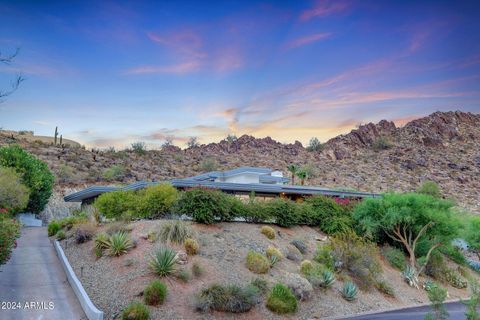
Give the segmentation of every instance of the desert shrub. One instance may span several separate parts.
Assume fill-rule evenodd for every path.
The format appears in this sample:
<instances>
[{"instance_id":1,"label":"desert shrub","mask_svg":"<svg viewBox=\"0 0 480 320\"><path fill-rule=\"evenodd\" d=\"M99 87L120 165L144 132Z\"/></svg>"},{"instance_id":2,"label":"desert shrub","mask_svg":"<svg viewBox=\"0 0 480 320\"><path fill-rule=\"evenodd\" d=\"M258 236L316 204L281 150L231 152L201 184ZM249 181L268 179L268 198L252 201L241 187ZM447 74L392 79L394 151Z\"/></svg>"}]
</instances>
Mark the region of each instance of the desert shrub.
<instances>
[{"instance_id":1,"label":"desert shrub","mask_svg":"<svg viewBox=\"0 0 480 320\"><path fill-rule=\"evenodd\" d=\"M82 215L77 215L79 216L69 216L62 219L57 222L59 223L61 228L64 229L68 230L72 229L75 225L80 224L87 222L87 220L86 216Z\"/></svg>"},{"instance_id":2,"label":"desert shrub","mask_svg":"<svg viewBox=\"0 0 480 320\"><path fill-rule=\"evenodd\" d=\"M386 295L393 297L395 296L395 292L393 288L387 281L383 280L377 280L375 283L375 288L379 291Z\"/></svg>"},{"instance_id":3,"label":"desert shrub","mask_svg":"<svg viewBox=\"0 0 480 320\"><path fill-rule=\"evenodd\" d=\"M352 282L350 281L346 281L343 286L342 289L341 293L343 298L348 301L352 301L355 300L358 292L357 286Z\"/></svg>"},{"instance_id":4,"label":"desert shrub","mask_svg":"<svg viewBox=\"0 0 480 320\"><path fill-rule=\"evenodd\" d=\"M311 207L311 210L307 211L308 216L304 219L306 224L319 227L322 231L328 234L332 234L346 232L353 228L353 220L347 207L341 205L331 198L323 196L315 196L306 199L305 203Z\"/></svg>"},{"instance_id":5,"label":"desert shrub","mask_svg":"<svg viewBox=\"0 0 480 320\"><path fill-rule=\"evenodd\" d=\"M175 272L176 256L176 252L169 248L164 247L157 250L153 256L152 256L149 264L152 270L158 275L162 277L173 275Z\"/></svg>"},{"instance_id":6,"label":"desert shrub","mask_svg":"<svg viewBox=\"0 0 480 320\"><path fill-rule=\"evenodd\" d=\"M276 248L272 246L269 246L266 250L266 254L267 258L272 259L276 258L276 260L280 260L283 258L283 254Z\"/></svg>"},{"instance_id":7,"label":"desert shrub","mask_svg":"<svg viewBox=\"0 0 480 320\"><path fill-rule=\"evenodd\" d=\"M11 252L16 245L16 240L20 235L20 225L15 219L11 219L3 209L3 212L0 212L0 265L1 265L7 262L10 256Z\"/></svg>"},{"instance_id":8,"label":"desert shrub","mask_svg":"<svg viewBox=\"0 0 480 320\"><path fill-rule=\"evenodd\" d=\"M480 232L477 231L480 230L480 216L473 216L468 219L465 231L465 233L464 237L468 244L470 250L474 252L477 256L479 260L480 258ZM471 265L470 261L468 264Z\"/></svg>"},{"instance_id":9,"label":"desert shrub","mask_svg":"<svg viewBox=\"0 0 480 320\"><path fill-rule=\"evenodd\" d=\"M272 227L266 226L262 226L261 231L261 233L267 237L269 239L275 239L275 231Z\"/></svg>"},{"instance_id":10,"label":"desert shrub","mask_svg":"<svg viewBox=\"0 0 480 320\"><path fill-rule=\"evenodd\" d=\"M439 248L439 251L446 255L447 257L456 263L460 265L466 265L466 259L462 252L456 247L451 244Z\"/></svg>"},{"instance_id":11,"label":"desert shrub","mask_svg":"<svg viewBox=\"0 0 480 320\"><path fill-rule=\"evenodd\" d=\"M199 245L197 241L196 240L191 238L186 238L184 244L185 250L188 255L193 255L197 254L199 249Z\"/></svg>"},{"instance_id":12,"label":"desert shrub","mask_svg":"<svg viewBox=\"0 0 480 320\"><path fill-rule=\"evenodd\" d=\"M264 294L267 292L268 288L268 284L266 280L259 278L255 278L255 279L251 281L251 286L253 286L257 288L260 294Z\"/></svg>"},{"instance_id":13,"label":"desert shrub","mask_svg":"<svg viewBox=\"0 0 480 320\"><path fill-rule=\"evenodd\" d=\"M219 191L199 188L194 188L181 193L181 194L176 204L176 211L181 214L184 214L193 218L193 220L199 223L210 224L214 223L216 218L223 220L229 220L231 202L227 198L229 196Z\"/></svg>"},{"instance_id":14,"label":"desert shrub","mask_svg":"<svg viewBox=\"0 0 480 320\"><path fill-rule=\"evenodd\" d=\"M418 188L416 189L417 193L428 195L437 198L441 198L442 196L439 186L435 182L431 181L426 181L422 183L422 185Z\"/></svg>"},{"instance_id":15,"label":"desert shrub","mask_svg":"<svg viewBox=\"0 0 480 320\"><path fill-rule=\"evenodd\" d=\"M267 272L270 268L270 261L265 256L260 253L250 250L247 255L246 260L246 267L251 271L258 274L262 274Z\"/></svg>"},{"instance_id":16,"label":"desert shrub","mask_svg":"<svg viewBox=\"0 0 480 320\"><path fill-rule=\"evenodd\" d=\"M96 229L96 228L93 224L89 223L84 223L86 224L81 224L77 226L76 226L74 235L76 243L83 243L88 241L91 240L95 233Z\"/></svg>"},{"instance_id":17,"label":"desert shrub","mask_svg":"<svg viewBox=\"0 0 480 320\"><path fill-rule=\"evenodd\" d=\"M385 137L379 137L372 143L372 147L375 151L379 151L383 150L390 149L392 146L391 142Z\"/></svg>"},{"instance_id":18,"label":"desert shrub","mask_svg":"<svg viewBox=\"0 0 480 320\"><path fill-rule=\"evenodd\" d=\"M336 278L333 272L322 265L314 265L311 269L306 271L305 276L310 283L313 287L330 288L336 280Z\"/></svg>"},{"instance_id":19,"label":"desert shrub","mask_svg":"<svg viewBox=\"0 0 480 320\"><path fill-rule=\"evenodd\" d=\"M191 277L190 273L185 269L184 269L177 271L175 275L176 278L185 283L188 283L190 281Z\"/></svg>"},{"instance_id":20,"label":"desert shrub","mask_svg":"<svg viewBox=\"0 0 480 320\"><path fill-rule=\"evenodd\" d=\"M11 213L19 212L27 207L29 200L30 191L26 186L21 183L21 178L19 174L12 168L6 168L0 167L0 208L8 208Z\"/></svg>"},{"instance_id":21,"label":"desert shrub","mask_svg":"<svg viewBox=\"0 0 480 320\"><path fill-rule=\"evenodd\" d=\"M127 233L123 232L118 232L116 233L115 233L110 236L108 241L106 250L107 250L108 255L113 256L119 256L123 254L127 253L128 250L133 247L133 244L129 237Z\"/></svg>"},{"instance_id":22,"label":"desert shrub","mask_svg":"<svg viewBox=\"0 0 480 320\"><path fill-rule=\"evenodd\" d=\"M273 219L268 207L268 202L264 201L260 201L255 199L250 199L250 201L244 204L244 210L243 217L247 222L256 223L262 223L269 222Z\"/></svg>"},{"instance_id":23,"label":"desert shrub","mask_svg":"<svg viewBox=\"0 0 480 320\"><path fill-rule=\"evenodd\" d=\"M293 240L289 243L294 246L303 254L305 254L307 251L307 247L305 243L302 240L296 239Z\"/></svg>"},{"instance_id":24,"label":"desert shrub","mask_svg":"<svg viewBox=\"0 0 480 320\"><path fill-rule=\"evenodd\" d=\"M258 301L258 288L250 286L243 288L236 285L231 285L223 286L218 284L214 284L207 288L202 289L200 293L196 295L195 300L196 309L203 312L211 310L226 312L239 313L248 312Z\"/></svg>"},{"instance_id":25,"label":"desert shrub","mask_svg":"<svg viewBox=\"0 0 480 320\"><path fill-rule=\"evenodd\" d=\"M102 233L104 232L97 234L94 239L94 247L97 257L101 257L103 255L103 251L107 249L109 245L109 235L106 233Z\"/></svg>"},{"instance_id":26,"label":"desert shrub","mask_svg":"<svg viewBox=\"0 0 480 320\"><path fill-rule=\"evenodd\" d=\"M332 244L327 244L323 245L319 245L315 253L314 260L319 263L324 265L328 268L332 270L336 269L335 260L333 254L333 249L331 245Z\"/></svg>"},{"instance_id":27,"label":"desert shrub","mask_svg":"<svg viewBox=\"0 0 480 320\"><path fill-rule=\"evenodd\" d=\"M137 216L143 218L156 218L161 217L170 212L173 205L176 201L178 196L178 192L176 188L169 184L158 184L160 185L152 186L148 187L138 192L137 193L138 200L137 201Z\"/></svg>"},{"instance_id":28,"label":"desert shrub","mask_svg":"<svg viewBox=\"0 0 480 320\"><path fill-rule=\"evenodd\" d=\"M148 308L143 304L139 302L131 302L123 311L121 316L123 320L149 320L150 318L150 314Z\"/></svg>"},{"instance_id":29,"label":"desert shrub","mask_svg":"<svg viewBox=\"0 0 480 320\"><path fill-rule=\"evenodd\" d=\"M318 138L314 137L312 137L309 142L308 147L307 145L306 150L311 152L316 151L322 151L324 148L324 144L321 143Z\"/></svg>"},{"instance_id":30,"label":"desert shrub","mask_svg":"<svg viewBox=\"0 0 480 320\"><path fill-rule=\"evenodd\" d=\"M429 299L431 303L431 312L426 315L425 319L438 320L448 319L449 317L448 313L444 305L444 302L447 296L447 290L437 285L433 285L427 292Z\"/></svg>"},{"instance_id":31,"label":"desert shrub","mask_svg":"<svg viewBox=\"0 0 480 320\"><path fill-rule=\"evenodd\" d=\"M283 227L289 227L294 225L298 223L299 219L299 205L294 202L290 200L282 199L279 198L272 200L267 203L267 208L271 214L274 219L276 224Z\"/></svg>"},{"instance_id":32,"label":"desert shrub","mask_svg":"<svg viewBox=\"0 0 480 320\"><path fill-rule=\"evenodd\" d=\"M53 236L57 234L57 233L61 228L59 221L53 220L48 224L47 228L48 236Z\"/></svg>"},{"instance_id":33,"label":"desert shrub","mask_svg":"<svg viewBox=\"0 0 480 320\"><path fill-rule=\"evenodd\" d=\"M216 170L216 169L218 165L215 159L211 158L207 158L207 159L202 160L199 165L199 169L204 172L212 171Z\"/></svg>"},{"instance_id":34,"label":"desert shrub","mask_svg":"<svg viewBox=\"0 0 480 320\"><path fill-rule=\"evenodd\" d=\"M161 225L159 236L162 241L168 243L173 243L182 244L188 238L192 235L192 231L188 225L184 222L179 220L175 220L173 221L169 221Z\"/></svg>"},{"instance_id":35,"label":"desert shrub","mask_svg":"<svg viewBox=\"0 0 480 320\"><path fill-rule=\"evenodd\" d=\"M110 181L121 181L125 178L126 172L125 168L121 165L112 165L112 166L108 168L103 171L102 176L105 180Z\"/></svg>"},{"instance_id":36,"label":"desert shrub","mask_svg":"<svg viewBox=\"0 0 480 320\"><path fill-rule=\"evenodd\" d=\"M273 312L280 314L294 313L298 307L298 303L296 298L292 291L286 286L278 282L272 289L267 299L267 303L266 304L267 308Z\"/></svg>"},{"instance_id":37,"label":"desert shrub","mask_svg":"<svg viewBox=\"0 0 480 320\"><path fill-rule=\"evenodd\" d=\"M392 266L401 271L405 270L406 264L405 255L403 251L400 249L394 247L388 246L386 246L381 249L382 254L389 263Z\"/></svg>"},{"instance_id":38,"label":"desert shrub","mask_svg":"<svg viewBox=\"0 0 480 320\"><path fill-rule=\"evenodd\" d=\"M123 221L116 221L112 223L107 224L106 233L110 235L120 232L128 233L132 231L132 226Z\"/></svg>"},{"instance_id":39,"label":"desert shrub","mask_svg":"<svg viewBox=\"0 0 480 320\"><path fill-rule=\"evenodd\" d=\"M330 243L332 249L331 253L334 261L334 266L349 272L349 273L359 285L362 288L367 289L371 287L375 282L376 277L382 272L381 265L377 258L378 249L376 245L367 241L361 237L357 236L354 232L352 232L339 234L331 238Z\"/></svg>"},{"instance_id":40,"label":"desert shrub","mask_svg":"<svg viewBox=\"0 0 480 320\"><path fill-rule=\"evenodd\" d=\"M167 295L167 288L165 284L158 280L153 280L144 290L143 294L144 298L145 304L150 305L156 306L157 305L163 304L164 301Z\"/></svg>"},{"instance_id":41,"label":"desert shrub","mask_svg":"<svg viewBox=\"0 0 480 320\"><path fill-rule=\"evenodd\" d=\"M202 266L199 263L195 262L192 264L192 268L191 268L193 276L198 278L202 276L204 274L204 270Z\"/></svg>"},{"instance_id":42,"label":"desert shrub","mask_svg":"<svg viewBox=\"0 0 480 320\"><path fill-rule=\"evenodd\" d=\"M99 211L103 216L109 219L117 219L123 216L128 215L134 215L133 213L136 209L136 202L137 198L134 192L128 191L114 191L101 194L95 201L94 205Z\"/></svg>"},{"instance_id":43,"label":"desert shrub","mask_svg":"<svg viewBox=\"0 0 480 320\"><path fill-rule=\"evenodd\" d=\"M478 308L478 306L480 302L480 286L478 282L479 281L474 278L473 277L470 281L470 293L471 295L469 299L470 300L464 301L461 302L466 306L466 309L465 316L467 320L476 320L480 319L480 314Z\"/></svg>"},{"instance_id":44,"label":"desert shrub","mask_svg":"<svg viewBox=\"0 0 480 320\"><path fill-rule=\"evenodd\" d=\"M62 230L61 230L57 232L56 235L56 239L59 240L64 240L66 237L66 235L64 231Z\"/></svg>"},{"instance_id":45,"label":"desert shrub","mask_svg":"<svg viewBox=\"0 0 480 320\"><path fill-rule=\"evenodd\" d=\"M136 154L142 155L146 153L146 146L145 142L139 141L131 144L131 145L133 152L138 153Z\"/></svg>"},{"instance_id":46,"label":"desert shrub","mask_svg":"<svg viewBox=\"0 0 480 320\"><path fill-rule=\"evenodd\" d=\"M444 273L444 277L445 281L453 287L460 289L465 289L468 285L468 281L463 278L457 270L449 268L447 268Z\"/></svg>"},{"instance_id":47,"label":"desert shrub","mask_svg":"<svg viewBox=\"0 0 480 320\"><path fill-rule=\"evenodd\" d=\"M21 183L29 189L30 193L28 203L26 210L31 212L38 213L42 211L47 203L51 195L54 182L54 177L48 168L47 164L24 150L20 147L15 145L15 146L0 147L0 166L5 167L13 168L20 177Z\"/></svg>"},{"instance_id":48,"label":"desert shrub","mask_svg":"<svg viewBox=\"0 0 480 320\"><path fill-rule=\"evenodd\" d=\"M311 261L309 260L303 260L300 265L300 272L304 275L310 274L313 269L313 265Z\"/></svg>"}]
</instances>

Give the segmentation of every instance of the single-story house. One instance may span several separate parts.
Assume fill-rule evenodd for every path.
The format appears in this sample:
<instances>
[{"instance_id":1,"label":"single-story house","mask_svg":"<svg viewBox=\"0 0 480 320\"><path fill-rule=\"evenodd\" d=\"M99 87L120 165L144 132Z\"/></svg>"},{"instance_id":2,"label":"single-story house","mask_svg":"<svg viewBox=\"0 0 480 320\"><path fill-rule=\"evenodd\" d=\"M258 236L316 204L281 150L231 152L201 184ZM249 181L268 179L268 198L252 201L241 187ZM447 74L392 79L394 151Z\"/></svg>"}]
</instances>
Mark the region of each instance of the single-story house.
<instances>
[{"instance_id":1,"label":"single-story house","mask_svg":"<svg viewBox=\"0 0 480 320\"><path fill-rule=\"evenodd\" d=\"M297 199L315 195L322 195L337 198L356 200L366 198L379 197L379 194L365 192L349 191L329 189L313 186L288 185L289 179L283 176L281 171L267 168L247 167L241 167L236 169L224 171L214 171L191 177L180 179L174 179L166 182L170 183L179 190L183 190L191 188L200 187L215 189L231 194L241 196L247 196L254 193L256 197L282 197L297 200ZM161 183L140 181L123 187L107 186L93 186L77 192L68 195L63 198L67 202L82 202L82 204L90 204L100 195L107 192L122 190L137 190Z\"/></svg>"}]
</instances>

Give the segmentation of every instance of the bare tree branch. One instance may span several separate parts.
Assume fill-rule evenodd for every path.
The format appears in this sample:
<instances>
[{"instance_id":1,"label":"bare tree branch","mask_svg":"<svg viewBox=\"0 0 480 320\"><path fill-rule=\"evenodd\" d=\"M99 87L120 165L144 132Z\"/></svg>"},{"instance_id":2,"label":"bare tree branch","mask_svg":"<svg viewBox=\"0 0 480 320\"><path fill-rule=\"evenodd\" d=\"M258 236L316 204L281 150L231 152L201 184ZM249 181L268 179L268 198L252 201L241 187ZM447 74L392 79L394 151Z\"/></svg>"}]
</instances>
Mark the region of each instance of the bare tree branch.
<instances>
[{"instance_id":1,"label":"bare tree branch","mask_svg":"<svg viewBox=\"0 0 480 320\"><path fill-rule=\"evenodd\" d=\"M18 74L14 81L11 82L11 84L10 89L6 90L0 90L0 103L2 103L6 97L10 95L18 89L20 85L25 79L23 76L19 75ZM19 53L20 49L18 47L13 54L5 56L0 51L0 63L7 64L5 65L10 65L15 58Z\"/></svg>"},{"instance_id":2,"label":"bare tree branch","mask_svg":"<svg viewBox=\"0 0 480 320\"><path fill-rule=\"evenodd\" d=\"M10 64L19 53L20 49L21 48L16 48L15 52L12 54L7 56L3 56L1 52L0 53L0 62L6 64Z\"/></svg>"}]
</instances>

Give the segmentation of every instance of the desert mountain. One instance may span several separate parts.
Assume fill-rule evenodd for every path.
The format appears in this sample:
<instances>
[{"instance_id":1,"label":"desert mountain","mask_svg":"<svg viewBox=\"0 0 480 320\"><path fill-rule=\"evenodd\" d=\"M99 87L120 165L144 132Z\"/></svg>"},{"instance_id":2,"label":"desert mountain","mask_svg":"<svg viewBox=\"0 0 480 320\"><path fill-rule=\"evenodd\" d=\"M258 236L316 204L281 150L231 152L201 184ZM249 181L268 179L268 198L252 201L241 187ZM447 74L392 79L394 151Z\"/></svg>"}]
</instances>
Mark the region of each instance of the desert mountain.
<instances>
[{"instance_id":1,"label":"desert mountain","mask_svg":"<svg viewBox=\"0 0 480 320\"><path fill-rule=\"evenodd\" d=\"M424 180L437 181L445 196L456 200L459 205L480 214L480 114L457 112L436 112L426 117L414 120L401 127L396 127L394 123L385 120L360 126L347 134L338 136L326 142L322 151L307 151L300 142L282 144L268 137L260 138L244 135L233 141L222 141L183 150L172 145L158 150L150 150L142 154L131 151L111 151L89 150L76 146L55 146L51 143L24 137L9 131L0 131L0 145L16 143L48 163L57 176L59 189L67 187L82 187L93 184L125 183L140 180L154 180L158 181L189 176L214 169L227 169L242 166L260 166L281 169L287 175L286 166L293 163L308 167L311 175L306 184L334 188L354 189L375 192L415 190Z\"/></svg>"}]
</instances>

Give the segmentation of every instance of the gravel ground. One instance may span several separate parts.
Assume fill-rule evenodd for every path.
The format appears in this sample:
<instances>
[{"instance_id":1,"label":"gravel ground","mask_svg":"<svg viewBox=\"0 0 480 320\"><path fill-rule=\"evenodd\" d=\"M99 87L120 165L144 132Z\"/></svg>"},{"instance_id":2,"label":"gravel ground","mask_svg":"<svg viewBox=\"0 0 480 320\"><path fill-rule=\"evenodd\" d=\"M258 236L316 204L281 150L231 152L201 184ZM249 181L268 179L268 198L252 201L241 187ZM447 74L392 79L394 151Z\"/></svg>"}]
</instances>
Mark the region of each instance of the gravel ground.
<instances>
[{"instance_id":1,"label":"gravel ground","mask_svg":"<svg viewBox=\"0 0 480 320\"><path fill-rule=\"evenodd\" d=\"M168 297L161 307L150 307L152 319L316 319L320 319L328 317L352 315L357 313L419 304L429 302L424 290L417 290L408 286L402 279L399 272L383 261L384 277L395 289L396 298L387 297L374 289L367 292L359 292L358 299L353 302L346 302L340 295L341 281L336 281L332 289L324 290L315 289L311 300L300 302L297 314L290 316L278 316L272 313L261 303L249 312L242 314L211 313L203 314L195 311L193 303L195 293L215 282L223 284L234 283L245 285L257 276L249 271L245 266L245 258L249 249L264 251L271 244L284 251L292 239L301 239L308 245L308 252L303 255L303 259L312 259L317 244L325 239L324 235L309 227L299 226L288 229L272 226L277 232L276 239L270 240L260 233L261 225L236 222L224 223L208 226L190 223L200 244L200 251L198 255L189 258L188 265L178 267L189 270L195 261L205 269L204 275L198 279L193 277L187 284L173 278L165 280L168 287ZM105 319L116 319L123 308L133 300L140 300L143 289L155 276L148 268L149 255L164 244L159 240L153 243L143 238L150 230L157 230L165 220L155 221L141 221L130 224L133 228L131 235L137 242L137 246L128 253L119 257L104 257L96 259L93 249L93 241L78 245L71 239L62 241L63 248L72 266L95 305L105 312ZM273 267L267 274L258 276L272 284L276 283L288 273L299 273L299 261L292 261L284 258ZM468 297L468 290L459 290L448 286L450 299ZM178 250L184 250L181 246L171 246Z\"/></svg>"}]
</instances>

